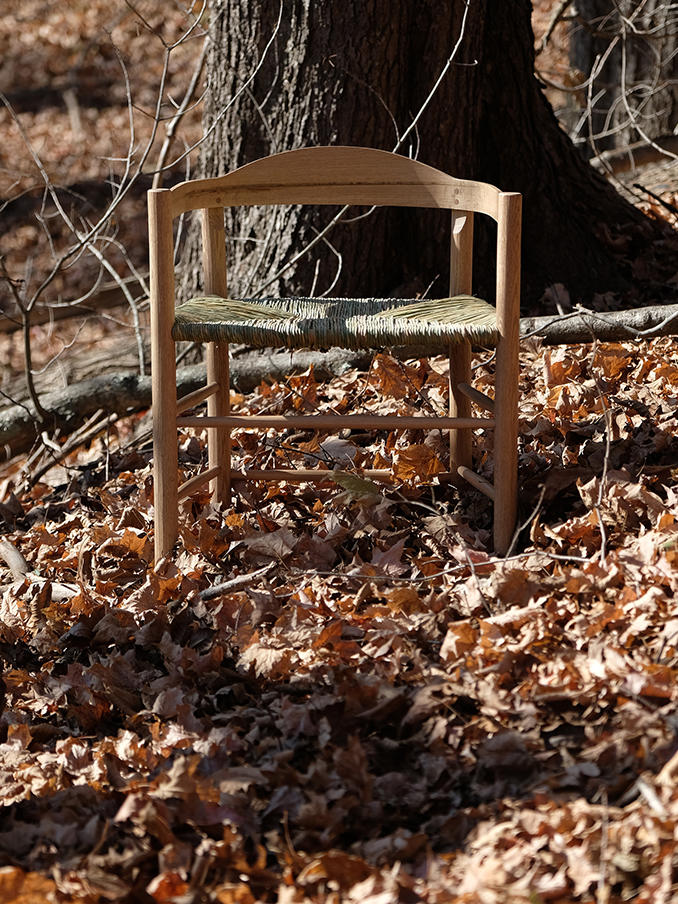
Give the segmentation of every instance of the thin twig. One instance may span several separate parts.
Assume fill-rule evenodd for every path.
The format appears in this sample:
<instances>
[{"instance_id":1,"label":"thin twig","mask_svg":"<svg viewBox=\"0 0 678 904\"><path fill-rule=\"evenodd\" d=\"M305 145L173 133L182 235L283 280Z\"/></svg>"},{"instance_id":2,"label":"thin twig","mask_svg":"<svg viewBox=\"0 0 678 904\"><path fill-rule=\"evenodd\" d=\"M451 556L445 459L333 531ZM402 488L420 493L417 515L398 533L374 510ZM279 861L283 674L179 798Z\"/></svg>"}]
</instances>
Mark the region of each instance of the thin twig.
<instances>
[{"instance_id":1,"label":"thin twig","mask_svg":"<svg viewBox=\"0 0 678 904\"><path fill-rule=\"evenodd\" d=\"M227 581L216 584L200 592L199 597L201 601L211 600L223 594L235 591L247 586L250 586L254 580L268 573L277 566L277 562L273 561L252 573L239 575Z\"/></svg>"},{"instance_id":2,"label":"thin twig","mask_svg":"<svg viewBox=\"0 0 678 904\"><path fill-rule=\"evenodd\" d=\"M678 215L678 207L663 199L658 195L639 183L633 183L633 187L647 194L661 205L667 210L673 214Z\"/></svg>"},{"instance_id":3,"label":"thin twig","mask_svg":"<svg viewBox=\"0 0 678 904\"><path fill-rule=\"evenodd\" d=\"M567 10L572 4L573 0L562 0L555 9L552 14L545 32L541 40L539 48L536 54L537 56L545 50L552 35Z\"/></svg>"},{"instance_id":4,"label":"thin twig","mask_svg":"<svg viewBox=\"0 0 678 904\"><path fill-rule=\"evenodd\" d=\"M72 435L66 443L56 451L50 449L51 458L29 474L26 480L26 489L30 488L38 482L42 476L80 446L84 445L93 439L97 434L106 429L118 419L118 414L106 414L103 419L101 410L94 414L77 433Z\"/></svg>"},{"instance_id":5,"label":"thin twig","mask_svg":"<svg viewBox=\"0 0 678 904\"><path fill-rule=\"evenodd\" d=\"M208 46L207 38L205 38L200 56L195 66L192 77L179 107L176 113L166 128L166 135L156 163L155 174L153 179L152 188L156 189L161 187L167 159L175 137L177 129L190 106L201 76L207 56Z\"/></svg>"},{"instance_id":6,"label":"thin twig","mask_svg":"<svg viewBox=\"0 0 678 904\"><path fill-rule=\"evenodd\" d=\"M507 553L507 557L510 557L517 543L519 537L523 530L530 526L537 517L541 509L546 490L546 483L544 483L541 488L539 498L531 513L525 521L516 527L510 544Z\"/></svg>"}]
</instances>

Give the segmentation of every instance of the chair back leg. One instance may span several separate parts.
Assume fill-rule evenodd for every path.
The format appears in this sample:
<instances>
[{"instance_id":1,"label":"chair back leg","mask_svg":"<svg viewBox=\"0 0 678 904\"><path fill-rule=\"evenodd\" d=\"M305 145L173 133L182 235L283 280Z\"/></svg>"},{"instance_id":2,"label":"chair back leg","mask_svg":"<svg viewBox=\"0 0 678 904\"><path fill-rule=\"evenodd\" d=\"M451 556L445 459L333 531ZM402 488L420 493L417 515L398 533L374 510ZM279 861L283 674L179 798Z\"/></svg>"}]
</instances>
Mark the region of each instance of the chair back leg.
<instances>
[{"instance_id":1,"label":"chair back leg","mask_svg":"<svg viewBox=\"0 0 678 904\"><path fill-rule=\"evenodd\" d=\"M229 504L231 496L231 434L229 428L217 427L209 427L208 432L208 468L218 467L219 471L211 482L212 497L215 503ZM217 382L218 388L208 400L208 416L226 416L230 414L230 393L229 348L227 343L207 343L207 383Z\"/></svg>"},{"instance_id":2,"label":"chair back leg","mask_svg":"<svg viewBox=\"0 0 678 904\"><path fill-rule=\"evenodd\" d=\"M206 294L226 297L228 292L224 216L223 207L203 209L202 222L203 263ZM215 502L226 503L230 501L231 451L231 431L223 427L209 427L208 432L208 459L210 468L220 468L211 482L212 497ZM207 344L207 383L217 382L219 388L208 400L208 416L227 416L230 412L229 344L222 342Z\"/></svg>"},{"instance_id":3,"label":"chair back leg","mask_svg":"<svg viewBox=\"0 0 678 904\"><path fill-rule=\"evenodd\" d=\"M465 294L472 294L473 216L472 212L457 213L453 211L450 264L450 295ZM461 341L450 346L449 355L449 415L453 417L471 417L471 404L469 399L458 390L459 384L469 384L471 380L471 344L467 341ZM451 430L449 439L450 443L450 472L455 475L459 467L472 467L472 432L465 430Z\"/></svg>"}]
</instances>

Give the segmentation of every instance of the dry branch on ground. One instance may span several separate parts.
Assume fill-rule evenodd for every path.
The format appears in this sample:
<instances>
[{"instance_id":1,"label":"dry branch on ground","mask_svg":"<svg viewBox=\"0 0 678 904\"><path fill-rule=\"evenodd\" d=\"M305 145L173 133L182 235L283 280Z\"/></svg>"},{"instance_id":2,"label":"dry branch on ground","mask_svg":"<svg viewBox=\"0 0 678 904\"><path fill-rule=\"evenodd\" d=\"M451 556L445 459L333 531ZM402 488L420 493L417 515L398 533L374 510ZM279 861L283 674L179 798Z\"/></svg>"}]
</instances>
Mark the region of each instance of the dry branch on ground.
<instances>
[{"instance_id":1,"label":"dry branch on ground","mask_svg":"<svg viewBox=\"0 0 678 904\"><path fill-rule=\"evenodd\" d=\"M44 396L42 401L51 418L47 425L39 425L29 406L22 404L0 410L0 448L4 447L6 456L29 450L42 430L58 431L62 436L79 426L99 409L117 415L143 410L150 405L150 377L129 373L112 373L89 379ZM612 312L575 311L566 315L521 318L521 334L538 336L544 343L561 345L591 341L609 341L649 335L673 335L678 333L678 304ZM289 374L303 372L313 364L320 379L328 378L349 367L368 367L371 354L337 350L323 353L303 352L275 352L264 354L254 352L236 357L232 363L231 378L235 390L248 392L263 380L280 380ZM204 365L179 369L178 392L183 395L204 383ZM411 357L412 349L405 349L402 354Z\"/></svg>"}]
</instances>

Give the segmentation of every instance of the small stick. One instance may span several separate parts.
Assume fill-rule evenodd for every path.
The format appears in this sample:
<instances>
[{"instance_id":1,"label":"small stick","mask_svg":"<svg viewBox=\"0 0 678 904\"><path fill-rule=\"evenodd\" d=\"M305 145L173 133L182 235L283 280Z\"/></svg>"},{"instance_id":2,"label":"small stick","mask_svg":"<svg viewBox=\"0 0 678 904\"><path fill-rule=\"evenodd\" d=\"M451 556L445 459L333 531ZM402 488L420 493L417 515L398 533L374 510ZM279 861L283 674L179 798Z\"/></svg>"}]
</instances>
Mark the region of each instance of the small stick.
<instances>
[{"instance_id":1,"label":"small stick","mask_svg":"<svg viewBox=\"0 0 678 904\"><path fill-rule=\"evenodd\" d=\"M675 215L678 215L678 207L665 200L650 190L639 183L633 183L633 187L643 191L660 204Z\"/></svg>"},{"instance_id":2,"label":"small stick","mask_svg":"<svg viewBox=\"0 0 678 904\"><path fill-rule=\"evenodd\" d=\"M0 537L0 554L9 568L15 581L19 581L23 579L30 569L26 560L19 550L5 537Z\"/></svg>"},{"instance_id":3,"label":"small stick","mask_svg":"<svg viewBox=\"0 0 678 904\"><path fill-rule=\"evenodd\" d=\"M249 574L240 575L222 583L211 586L200 592L199 596L202 601L209 600L215 598L223 593L229 592L251 584L254 579L263 575L271 570L277 563L273 562Z\"/></svg>"},{"instance_id":4,"label":"small stick","mask_svg":"<svg viewBox=\"0 0 678 904\"><path fill-rule=\"evenodd\" d=\"M107 428L118 419L118 414L109 414L92 424L93 420L102 414L99 410L89 422L76 434L45 462L30 475L27 481L27 486L31 487L48 471L62 460L69 454L77 448L95 437L98 433ZM89 429L85 429L89 425Z\"/></svg>"}]
</instances>

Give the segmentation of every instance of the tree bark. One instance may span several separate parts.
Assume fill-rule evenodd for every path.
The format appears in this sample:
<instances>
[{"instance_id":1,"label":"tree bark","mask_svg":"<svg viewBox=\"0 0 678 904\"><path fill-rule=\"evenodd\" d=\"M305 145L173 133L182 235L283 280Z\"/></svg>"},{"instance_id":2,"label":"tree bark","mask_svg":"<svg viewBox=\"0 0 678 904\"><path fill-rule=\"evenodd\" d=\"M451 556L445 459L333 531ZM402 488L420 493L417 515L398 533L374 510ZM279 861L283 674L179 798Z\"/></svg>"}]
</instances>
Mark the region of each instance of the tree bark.
<instances>
[{"instance_id":1,"label":"tree bark","mask_svg":"<svg viewBox=\"0 0 678 904\"><path fill-rule=\"evenodd\" d=\"M269 153L312 144L370 145L409 154L460 177L484 180L524 195L523 298L532 310L547 286L561 281L578 300L629 284L629 256L657 236L658 228L619 196L578 154L560 127L533 74L534 53L528 0L500 4L477 0L470 7L462 30L466 4L423 0L346 2L283 0L281 23L277 29L278 5L255 0L214 0L210 27L209 94L204 120L209 136L203 147L199 173L213 177ZM378 211L358 223L347 218L328 235L328 244L319 241L294 269L278 272L332 218L326 207L308 217L308 210L250 208L228 218L230 293L240 295L290 292L341 295L410 295L427 288L432 296L446 293L450 225L438 211ZM474 292L492 299L493 273L486 263L493 236L489 227L478 231ZM184 295L199 288L197 226L192 232L185 259ZM403 138L409 124L423 105L462 31L463 35L455 60L412 130Z\"/></svg>"}]
</instances>

